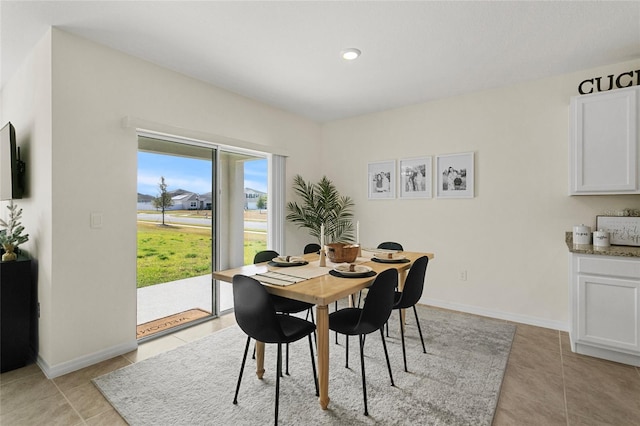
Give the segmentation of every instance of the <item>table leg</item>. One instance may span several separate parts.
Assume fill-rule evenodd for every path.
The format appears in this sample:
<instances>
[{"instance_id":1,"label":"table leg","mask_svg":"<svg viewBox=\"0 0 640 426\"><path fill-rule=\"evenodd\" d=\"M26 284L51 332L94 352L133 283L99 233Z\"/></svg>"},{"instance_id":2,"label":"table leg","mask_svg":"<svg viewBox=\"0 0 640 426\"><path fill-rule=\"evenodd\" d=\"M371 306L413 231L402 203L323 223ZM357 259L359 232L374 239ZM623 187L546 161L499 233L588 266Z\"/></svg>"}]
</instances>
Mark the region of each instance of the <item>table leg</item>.
<instances>
[{"instance_id":1,"label":"table leg","mask_svg":"<svg viewBox=\"0 0 640 426\"><path fill-rule=\"evenodd\" d=\"M329 402L328 388L329 376L329 330L328 307L327 305L318 305L316 309L317 345L318 359L319 401L320 405L323 410L327 409Z\"/></svg>"},{"instance_id":2,"label":"table leg","mask_svg":"<svg viewBox=\"0 0 640 426\"><path fill-rule=\"evenodd\" d=\"M262 379L265 371L264 366L264 356L265 346L264 342L256 341L256 374L258 379Z\"/></svg>"}]
</instances>

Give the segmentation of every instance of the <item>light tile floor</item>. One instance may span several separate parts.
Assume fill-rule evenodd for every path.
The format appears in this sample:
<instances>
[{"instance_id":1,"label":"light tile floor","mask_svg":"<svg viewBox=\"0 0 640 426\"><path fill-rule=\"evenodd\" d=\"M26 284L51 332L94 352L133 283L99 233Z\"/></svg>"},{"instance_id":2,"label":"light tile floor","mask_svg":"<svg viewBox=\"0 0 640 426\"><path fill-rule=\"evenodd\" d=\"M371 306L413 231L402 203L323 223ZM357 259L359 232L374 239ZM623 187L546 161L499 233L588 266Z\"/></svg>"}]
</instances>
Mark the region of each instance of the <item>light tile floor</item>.
<instances>
[{"instance_id":1,"label":"light tile floor","mask_svg":"<svg viewBox=\"0 0 640 426\"><path fill-rule=\"evenodd\" d=\"M567 426L588 425L635 426L640 424L640 368L575 354L570 351L568 333L518 324L506 371L493 426L527 425L546 426L560 425ZM92 378L179 346L219 330L235 323L234 315L230 314L214 320L144 343L135 351L51 380L47 379L35 364L0 375L0 425L24 426L37 425L122 425L126 424L91 383Z\"/></svg>"}]
</instances>

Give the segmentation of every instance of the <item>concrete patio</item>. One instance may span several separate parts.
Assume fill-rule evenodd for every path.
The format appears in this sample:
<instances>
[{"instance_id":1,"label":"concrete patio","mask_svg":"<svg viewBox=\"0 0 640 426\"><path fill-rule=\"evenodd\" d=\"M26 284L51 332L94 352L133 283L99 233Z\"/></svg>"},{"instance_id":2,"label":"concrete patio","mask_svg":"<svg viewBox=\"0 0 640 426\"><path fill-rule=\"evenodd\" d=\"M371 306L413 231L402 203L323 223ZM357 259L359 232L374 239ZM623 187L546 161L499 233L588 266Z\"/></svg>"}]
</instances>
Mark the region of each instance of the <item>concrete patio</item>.
<instances>
[{"instance_id":1,"label":"concrete patio","mask_svg":"<svg viewBox=\"0 0 640 426\"><path fill-rule=\"evenodd\" d=\"M141 324L191 309L198 308L213 313L212 300L212 282L211 275L207 275L185 279L145 287L137 289L137 324ZM220 312L233 308L233 298L231 285L227 283L220 283Z\"/></svg>"}]
</instances>

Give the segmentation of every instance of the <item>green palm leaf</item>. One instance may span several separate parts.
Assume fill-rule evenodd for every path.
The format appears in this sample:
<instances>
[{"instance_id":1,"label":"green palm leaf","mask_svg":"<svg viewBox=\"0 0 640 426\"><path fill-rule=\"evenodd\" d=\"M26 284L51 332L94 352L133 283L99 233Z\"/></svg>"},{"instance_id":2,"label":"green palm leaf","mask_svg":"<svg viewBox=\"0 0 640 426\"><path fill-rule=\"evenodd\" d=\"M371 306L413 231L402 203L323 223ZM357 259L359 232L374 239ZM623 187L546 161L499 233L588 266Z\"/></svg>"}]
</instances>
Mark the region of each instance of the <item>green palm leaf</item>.
<instances>
[{"instance_id":1,"label":"green palm leaf","mask_svg":"<svg viewBox=\"0 0 640 426\"><path fill-rule=\"evenodd\" d=\"M333 183L325 176L317 183L306 182L300 175L295 175L293 186L294 192L301 198L300 205L296 202L287 202L287 214L286 219L300 228L307 228L311 236L320 240L321 225L325 224L325 235L329 241L338 242L353 242L353 226L352 222L354 202L349 196L341 196Z\"/></svg>"}]
</instances>

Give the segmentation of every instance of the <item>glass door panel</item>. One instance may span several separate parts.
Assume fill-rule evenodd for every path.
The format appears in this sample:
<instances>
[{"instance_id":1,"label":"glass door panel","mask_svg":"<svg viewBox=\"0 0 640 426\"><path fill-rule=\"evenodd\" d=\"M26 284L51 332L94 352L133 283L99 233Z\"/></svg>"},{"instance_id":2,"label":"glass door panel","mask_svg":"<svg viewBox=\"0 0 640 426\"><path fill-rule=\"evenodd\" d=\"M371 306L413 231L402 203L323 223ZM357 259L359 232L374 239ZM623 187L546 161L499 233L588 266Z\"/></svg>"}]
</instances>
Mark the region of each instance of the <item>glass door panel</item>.
<instances>
[{"instance_id":1,"label":"glass door panel","mask_svg":"<svg viewBox=\"0 0 640 426\"><path fill-rule=\"evenodd\" d=\"M215 210L216 202L213 190L216 152L213 148L140 136L138 140L138 245L137 250L138 338L142 339L164 333L217 315L216 292L210 275L215 260Z\"/></svg>"},{"instance_id":2,"label":"glass door panel","mask_svg":"<svg viewBox=\"0 0 640 426\"><path fill-rule=\"evenodd\" d=\"M268 191L268 163L265 156L221 150L219 156L219 184L220 188L219 215L220 222L219 245L218 250L221 270L253 263L253 258L256 252L266 249L268 238L268 211L267 207ZM223 282L218 282L219 290L220 312L225 313L233 308L233 301L231 284Z\"/></svg>"}]
</instances>

